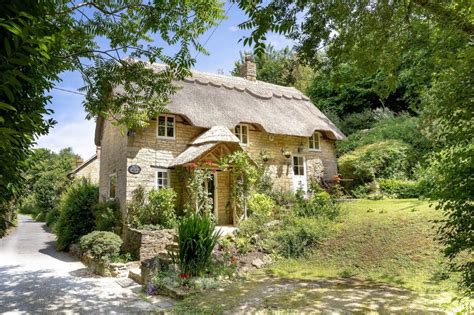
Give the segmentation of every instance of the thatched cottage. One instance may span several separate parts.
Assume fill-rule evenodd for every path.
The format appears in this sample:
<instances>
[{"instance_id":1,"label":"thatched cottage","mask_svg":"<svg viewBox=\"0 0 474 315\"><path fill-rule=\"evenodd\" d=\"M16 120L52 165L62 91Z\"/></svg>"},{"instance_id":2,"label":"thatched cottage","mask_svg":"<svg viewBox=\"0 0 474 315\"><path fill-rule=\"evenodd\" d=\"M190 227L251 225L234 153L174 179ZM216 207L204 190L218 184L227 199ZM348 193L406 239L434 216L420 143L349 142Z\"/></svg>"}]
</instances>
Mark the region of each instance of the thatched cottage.
<instances>
[{"instance_id":1,"label":"thatched cottage","mask_svg":"<svg viewBox=\"0 0 474 315\"><path fill-rule=\"evenodd\" d=\"M224 76L193 71L191 76L178 83L182 88L172 96L168 107L169 112L154 119L146 129L129 132L125 135L109 121L97 120L95 142L101 148L100 171L100 193L102 200L117 198L124 212L134 190L139 184L148 189L166 187L173 187L178 193L182 191L183 182L179 176L179 170L204 160L218 169L217 161L227 153L237 150L246 150L253 159L265 154L268 171L273 180L274 188L280 190L307 189L309 177L331 179L337 172L335 141L345 138L339 129L296 88L275 85L256 80L256 68L254 63L247 59L241 69L241 77ZM214 212L220 225L234 225L234 215L229 207L230 180L228 171L216 169L212 182L208 183L209 191L214 201ZM154 66L158 72L161 66Z\"/></svg>"}]
</instances>

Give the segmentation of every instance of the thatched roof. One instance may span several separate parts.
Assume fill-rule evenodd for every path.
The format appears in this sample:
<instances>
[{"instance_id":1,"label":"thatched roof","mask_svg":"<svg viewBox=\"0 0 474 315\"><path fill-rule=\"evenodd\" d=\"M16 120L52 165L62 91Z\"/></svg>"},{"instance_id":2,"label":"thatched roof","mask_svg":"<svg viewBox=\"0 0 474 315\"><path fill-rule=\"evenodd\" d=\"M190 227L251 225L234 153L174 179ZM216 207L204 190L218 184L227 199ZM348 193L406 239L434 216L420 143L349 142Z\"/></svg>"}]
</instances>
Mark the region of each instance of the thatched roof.
<instances>
[{"instance_id":1,"label":"thatched roof","mask_svg":"<svg viewBox=\"0 0 474 315\"><path fill-rule=\"evenodd\" d=\"M316 131L324 131L331 139L344 139L344 135L319 109L314 106L304 94L292 87L284 87L260 81L252 81L239 77L228 76L193 71L191 76L176 84L183 87L170 97L171 101L167 107L170 112L184 116L195 126L207 128L217 125L221 125L231 129L240 123L249 123L257 125L269 133L309 137ZM155 64L151 66L158 71L162 71L164 66Z\"/></svg>"},{"instance_id":2,"label":"thatched roof","mask_svg":"<svg viewBox=\"0 0 474 315\"><path fill-rule=\"evenodd\" d=\"M192 143L192 145L197 145L206 143L211 142L230 142L239 143L239 139L227 128L223 126L214 126L202 134L195 139Z\"/></svg>"},{"instance_id":3,"label":"thatched roof","mask_svg":"<svg viewBox=\"0 0 474 315\"><path fill-rule=\"evenodd\" d=\"M303 94L293 87L285 87L260 81L252 81L239 77L228 76L192 71L192 76L175 83L182 88L170 97L171 102L166 106L170 113L181 115L187 119L192 125L205 128L209 128L219 125L232 129L239 123L250 123L272 134L278 134L309 137L316 131L321 131L330 138L337 140L345 138L344 134ZM100 141L103 125L100 118L97 123L96 134L96 144L100 146ZM164 65L154 64L150 66L157 71L163 71ZM113 93L120 94L122 89L116 88Z\"/></svg>"},{"instance_id":4,"label":"thatched roof","mask_svg":"<svg viewBox=\"0 0 474 315\"><path fill-rule=\"evenodd\" d=\"M214 126L196 138L187 149L180 154L170 163L169 167L172 167L189 163L195 160L203 155L208 152L221 143L232 143L239 146L239 139L235 135L231 133L229 129L223 126Z\"/></svg>"}]
</instances>

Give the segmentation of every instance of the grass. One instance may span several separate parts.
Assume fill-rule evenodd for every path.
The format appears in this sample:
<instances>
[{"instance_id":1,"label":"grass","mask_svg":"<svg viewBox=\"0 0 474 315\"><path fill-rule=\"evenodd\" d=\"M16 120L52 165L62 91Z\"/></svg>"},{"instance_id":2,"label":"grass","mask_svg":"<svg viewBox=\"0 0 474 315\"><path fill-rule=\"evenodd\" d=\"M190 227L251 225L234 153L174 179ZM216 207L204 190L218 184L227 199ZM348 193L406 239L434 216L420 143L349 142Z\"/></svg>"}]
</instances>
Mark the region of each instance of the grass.
<instances>
[{"instance_id":1,"label":"grass","mask_svg":"<svg viewBox=\"0 0 474 315\"><path fill-rule=\"evenodd\" d=\"M441 246L435 241L436 229L436 220L441 218L440 212L429 206L428 202L414 199L403 200L359 200L342 204L342 215L335 232L307 259L281 261L270 268L268 272L279 277L307 279L322 277L357 277L365 279L378 281L404 287L421 293L434 292L455 291L457 278L448 278L447 263L441 252Z\"/></svg>"},{"instance_id":2,"label":"grass","mask_svg":"<svg viewBox=\"0 0 474 315\"><path fill-rule=\"evenodd\" d=\"M335 305L344 309L351 306L336 304L336 300L356 300L365 296L353 296L358 292L370 292L372 299L365 305L370 305L384 298L388 284L396 290L404 290L400 296L406 296L398 301L395 297L386 300L379 310L391 303L395 310L399 307L425 311L431 305L452 310L451 300L455 295L457 278L448 278L447 260L443 257L440 244L435 241L436 229L435 221L441 218L442 213L429 206L428 202L414 199L402 200L360 200L342 203L341 215L334 230L324 242L308 257L297 259L288 259L280 260L265 270L253 275L247 280L238 282L221 291L211 291L199 296L192 297L177 305L177 311L202 311L206 313L220 313L226 310L282 310L317 311L317 304L324 308ZM370 309L358 309L348 308L354 311L370 311ZM242 309L243 305L255 307L248 309ZM276 291L269 292L269 288L275 288ZM335 299L328 300L332 293ZM410 306L405 298L410 298ZM343 281L336 284L330 281ZM289 286L288 290L281 289Z\"/></svg>"}]
</instances>

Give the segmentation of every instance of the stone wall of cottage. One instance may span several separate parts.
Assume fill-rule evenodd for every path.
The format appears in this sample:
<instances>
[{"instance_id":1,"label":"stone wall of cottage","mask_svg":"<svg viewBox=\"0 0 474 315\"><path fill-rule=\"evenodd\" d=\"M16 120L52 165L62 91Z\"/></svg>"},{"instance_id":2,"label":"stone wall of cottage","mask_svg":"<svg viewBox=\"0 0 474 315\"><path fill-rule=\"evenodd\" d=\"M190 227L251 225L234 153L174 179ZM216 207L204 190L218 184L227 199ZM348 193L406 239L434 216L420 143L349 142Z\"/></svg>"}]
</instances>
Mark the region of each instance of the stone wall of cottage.
<instances>
[{"instance_id":1,"label":"stone wall of cottage","mask_svg":"<svg viewBox=\"0 0 474 315\"><path fill-rule=\"evenodd\" d=\"M270 138L268 133L250 125L249 132L249 144L243 148L255 159L259 159L261 152L270 157L267 163L267 169L273 180L274 188L278 190L293 190L293 179L292 160L285 158L282 151L286 151L304 156L306 160L306 172L308 179L312 177L323 177L330 180L337 172L335 141L327 138L322 132L320 139L320 151L314 152L309 150L307 137L276 135ZM147 191L156 187L156 173L159 168L167 168L171 161L188 147L191 142L207 129L192 126L181 117L177 116L176 120L175 139L157 139L156 134L156 121L152 121L148 127L137 131L134 137L130 136L125 149L126 155L124 165L117 168L124 169L127 179L122 182L126 185L125 194L126 200L131 200L133 190L142 184ZM228 206L230 190L230 177L228 172L218 172L217 184L218 200L218 224L228 224L232 222L232 215ZM178 168L168 170L170 174L170 186L178 192L178 204L183 205L183 179ZM139 165L142 171L138 174L131 174L125 171L129 165ZM298 152L299 146L303 146L303 152ZM125 142L119 142L120 147ZM101 156L106 156L105 151ZM106 127L106 133L110 130ZM108 138L104 134L104 139Z\"/></svg>"},{"instance_id":2,"label":"stone wall of cottage","mask_svg":"<svg viewBox=\"0 0 474 315\"><path fill-rule=\"evenodd\" d=\"M99 178L100 160L96 159L95 160L91 162L86 166L81 169L75 174L75 178L84 178L88 179L91 183L98 184L99 184Z\"/></svg>"},{"instance_id":3,"label":"stone wall of cottage","mask_svg":"<svg viewBox=\"0 0 474 315\"><path fill-rule=\"evenodd\" d=\"M99 192L101 201L106 201L109 197L109 179L111 174L116 174L117 178L116 193L116 199L120 204L124 219L126 212L127 173L127 161L126 157L128 137L120 132L120 128L116 126L110 121L106 121L103 132L101 143L100 174L99 181Z\"/></svg>"},{"instance_id":4,"label":"stone wall of cottage","mask_svg":"<svg viewBox=\"0 0 474 315\"><path fill-rule=\"evenodd\" d=\"M127 184L127 200L131 199L132 193L139 185L143 185L147 191L156 187L156 173L159 168L167 168L171 161L187 148L191 141L207 129L192 126L181 117L177 116L176 120L175 139L157 139L156 121L152 121L148 127L137 131L135 137L129 137L129 141L126 153L127 157L126 159L127 167L131 165L139 165L142 171L136 175L128 173ZM180 178L178 169L170 169L170 185L177 191L179 195L182 190L182 178Z\"/></svg>"},{"instance_id":5,"label":"stone wall of cottage","mask_svg":"<svg viewBox=\"0 0 474 315\"><path fill-rule=\"evenodd\" d=\"M321 131L320 142L320 151L309 151L308 138L304 137L280 135L273 135L272 137L267 133L249 125L249 143L245 148L254 159L258 159L262 152L270 158L266 164L269 175L273 178L274 188L284 190L292 189L293 185L292 178L293 180L292 162L291 158L287 159L283 154L284 151L288 151L295 155L301 155L305 157L306 165L306 173L308 178L315 177L330 179L337 174L337 165L335 141L328 138ZM299 152L297 148L303 146L303 151Z\"/></svg>"}]
</instances>

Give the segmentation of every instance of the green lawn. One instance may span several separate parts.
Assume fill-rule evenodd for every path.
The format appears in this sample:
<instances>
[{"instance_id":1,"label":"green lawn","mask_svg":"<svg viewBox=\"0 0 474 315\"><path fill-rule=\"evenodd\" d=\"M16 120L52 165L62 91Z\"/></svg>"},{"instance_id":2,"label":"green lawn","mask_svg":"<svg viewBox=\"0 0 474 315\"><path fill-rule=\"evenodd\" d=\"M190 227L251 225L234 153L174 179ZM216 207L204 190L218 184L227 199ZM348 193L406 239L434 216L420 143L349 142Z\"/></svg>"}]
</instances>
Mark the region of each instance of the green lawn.
<instances>
[{"instance_id":1,"label":"green lawn","mask_svg":"<svg viewBox=\"0 0 474 315\"><path fill-rule=\"evenodd\" d=\"M436 226L433 221L441 218L441 212L429 206L428 202L412 199L403 200L361 200L343 203L341 218L335 233L322 244L309 259L281 261L269 269L271 273L280 277L305 279L319 277L356 277L380 281L405 287L419 292L450 291L455 289L455 279L447 279L446 259L442 255L440 245L434 240L436 233Z\"/></svg>"},{"instance_id":2,"label":"green lawn","mask_svg":"<svg viewBox=\"0 0 474 315\"><path fill-rule=\"evenodd\" d=\"M442 255L440 246L434 239L437 230L434 221L441 218L441 213L429 206L428 202L412 199L403 200L360 200L341 203L341 215L332 234L317 248L311 256L306 258L281 260L261 272L250 276L249 280L238 282L223 290L207 292L202 296L192 297L178 305L178 310L186 311L197 310L218 313L225 311L289 310L297 307L298 311L316 311L330 308L355 311L395 311L409 307L410 311L429 311L434 312L446 309L452 310L451 300L455 295L456 279L448 278L446 260ZM360 301L359 306L354 306L350 301ZM348 301L346 305L340 301Z\"/></svg>"}]
</instances>

